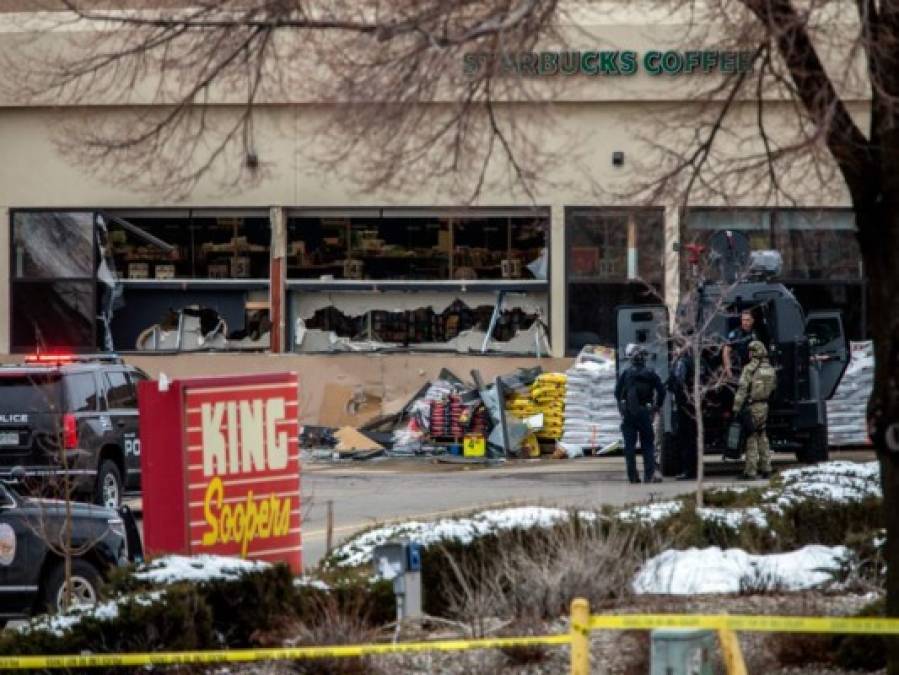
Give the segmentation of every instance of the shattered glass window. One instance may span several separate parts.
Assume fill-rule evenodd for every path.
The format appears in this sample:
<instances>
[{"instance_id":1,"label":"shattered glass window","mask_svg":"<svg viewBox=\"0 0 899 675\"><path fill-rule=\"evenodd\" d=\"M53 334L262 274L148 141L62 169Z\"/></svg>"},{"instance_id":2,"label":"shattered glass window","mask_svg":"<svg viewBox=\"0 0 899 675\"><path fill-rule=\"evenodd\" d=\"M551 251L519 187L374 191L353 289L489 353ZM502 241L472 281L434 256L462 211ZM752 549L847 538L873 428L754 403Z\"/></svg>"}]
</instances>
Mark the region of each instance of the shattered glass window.
<instances>
[{"instance_id":1,"label":"shattered glass window","mask_svg":"<svg viewBox=\"0 0 899 675\"><path fill-rule=\"evenodd\" d=\"M14 351L28 351L38 348L45 350L56 349L80 349L85 350L94 348L95 284L92 280L82 281L33 282L14 283L12 291L12 331L11 340Z\"/></svg>"},{"instance_id":2,"label":"shattered glass window","mask_svg":"<svg viewBox=\"0 0 899 675\"><path fill-rule=\"evenodd\" d=\"M17 351L30 351L36 349L88 350L95 349L96 297L94 250L94 214L90 212L22 212L14 212L12 220L11 273L11 338L12 348Z\"/></svg>"},{"instance_id":3,"label":"shattered glass window","mask_svg":"<svg viewBox=\"0 0 899 675\"><path fill-rule=\"evenodd\" d=\"M93 274L93 213L45 212L18 212L14 215L12 263L14 279L90 278Z\"/></svg>"}]
</instances>

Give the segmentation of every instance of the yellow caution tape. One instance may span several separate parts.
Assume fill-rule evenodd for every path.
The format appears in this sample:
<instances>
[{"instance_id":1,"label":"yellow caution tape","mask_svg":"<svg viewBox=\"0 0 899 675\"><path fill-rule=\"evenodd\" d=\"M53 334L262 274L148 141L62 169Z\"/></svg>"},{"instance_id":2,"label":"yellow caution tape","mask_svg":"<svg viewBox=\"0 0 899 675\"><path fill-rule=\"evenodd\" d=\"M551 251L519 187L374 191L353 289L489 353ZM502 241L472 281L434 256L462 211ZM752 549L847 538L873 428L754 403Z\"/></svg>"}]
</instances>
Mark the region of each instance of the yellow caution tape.
<instances>
[{"instance_id":1,"label":"yellow caution tape","mask_svg":"<svg viewBox=\"0 0 899 675\"><path fill-rule=\"evenodd\" d=\"M570 633L555 635L428 641L397 643L376 643L340 646L197 651L121 654L0 657L0 670L57 669L116 667L131 667L157 665L197 664L298 660L309 659L360 657L379 654L501 648L541 645L569 645L571 640Z\"/></svg>"},{"instance_id":2,"label":"yellow caution tape","mask_svg":"<svg viewBox=\"0 0 899 675\"><path fill-rule=\"evenodd\" d=\"M361 657L381 654L504 648L540 645L567 645L571 643L571 632L565 634L474 639L459 639L394 643L371 643L354 645L148 653L41 656L0 656L0 670L62 669L249 662ZM899 619L771 616L634 614L630 615L592 615L588 626L576 625L573 631L582 633L600 629L625 630L643 630L655 628L686 628L758 632L820 633L890 635L899 634Z\"/></svg>"},{"instance_id":3,"label":"yellow caution tape","mask_svg":"<svg viewBox=\"0 0 899 675\"><path fill-rule=\"evenodd\" d=\"M635 614L631 615L592 615L590 623L591 630L603 629L624 630L642 630L656 628L693 628L715 630L725 629L734 631L759 632L860 634L899 635L899 619L889 618L864 618L767 616L725 615L673 615Z\"/></svg>"}]
</instances>

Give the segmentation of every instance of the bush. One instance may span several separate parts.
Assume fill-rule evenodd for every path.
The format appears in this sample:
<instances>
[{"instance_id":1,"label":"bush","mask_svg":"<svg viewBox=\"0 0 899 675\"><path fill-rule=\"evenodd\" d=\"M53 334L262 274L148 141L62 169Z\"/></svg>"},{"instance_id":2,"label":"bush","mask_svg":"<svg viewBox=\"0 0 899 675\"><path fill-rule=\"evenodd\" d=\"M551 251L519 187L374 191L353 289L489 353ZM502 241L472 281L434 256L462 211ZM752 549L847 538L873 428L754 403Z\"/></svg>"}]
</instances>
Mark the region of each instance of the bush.
<instances>
[{"instance_id":1,"label":"bush","mask_svg":"<svg viewBox=\"0 0 899 675\"><path fill-rule=\"evenodd\" d=\"M187 586L171 587L163 597L151 602L137 596L119 605L117 619L107 621L87 617L69 631L35 630L25 633L6 631L0 634L0 654L7 655L38 654L66 654L101 651L112 652L141 652L165 650L189 650L218 648L222 645L214 630L212 613L198 589Z\"/></svg>"},{"instance_id":2,"label":"bush","mask_svg":"<svg viewBox=\"0 0 899 675\"><path fill-rule=\"evenodd\" d=\"M470 547L464 550L445 548L440 566L442 598L448 616L471 622L473 634L483 634L483 625L474 625L487 617L515 617L519 621L535 625L568 613L571 599L585 597L593 606L629 595L631 579L645 557L643 533L604 523L585 522L572 518L568 523L545 529L537 528L505 534L494 538L488 556L481 547Z\"/></svg>"},{"instance_id":3,"label":"bush","mask_svg":"<svg viewBox=\"0 0 899 675\"><path fill-rule=\"evenodd\" d=\"M781 666L790 667L807 667L812 664L827 665L832 666L834 661L832 636L795 633L781 633L772 635L769 642L776 660Z\"/></svg>"},{"instance_id":4,"label":"bush","mask_svg":"<svg viewBox=\"0 0 899 675\"><path fill-rule=\"evenodd\" d=\"M847 635L834 638L835 660L840 667L851 670L874 671L886 668L886 642L882 637L861 635ZM885 617L886 601L882 599L867 606L860 611L857 616L864 617Z\"/></svg>"},{"instance_id":5,"label":"bush","mask_svg":"<svg viewBox=\"0 0 899 675\"><path fill-rule=\"evenodd\" d=\"M53 623L44 629L38 626L24 634L8 631L0 634L0 655L79 653L83 651L100 652L173 651L282 645L286 642L308 642L308 636L323 644L346 642L362 630L369 631L396 618L392 586L386 582L371 583L367 578L352 576L336 580L331 590L296 584L287 566L275 566L247 573L235 579L206 581L198 583L182 582L156 587L129 574L116 573L107 589L118 593L117 616L103 620L88 614L65 630L53 630ZM331 672L358 672L334 667Z\"/></svg>"}]
</instances>

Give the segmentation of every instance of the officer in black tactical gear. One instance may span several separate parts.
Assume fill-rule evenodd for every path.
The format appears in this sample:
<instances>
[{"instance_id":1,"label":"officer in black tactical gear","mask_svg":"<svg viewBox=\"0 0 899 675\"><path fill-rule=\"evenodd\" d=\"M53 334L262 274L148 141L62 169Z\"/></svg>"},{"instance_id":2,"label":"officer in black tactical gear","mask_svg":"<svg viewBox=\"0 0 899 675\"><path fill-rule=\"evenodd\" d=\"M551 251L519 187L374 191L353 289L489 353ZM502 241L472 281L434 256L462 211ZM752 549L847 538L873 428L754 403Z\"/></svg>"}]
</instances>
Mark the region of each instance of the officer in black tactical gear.
<instances>
[{"instance_id":1,"label":"officer in black tactical gear","mask_svg":"<svg viewBox=\"0 0 899 675\"><path fill-rule=\"evenodd\" d=\"M654 416L660 409L665 399L665 389L658 375L645 365L646 353L641 347L636 347L631 354L631 364L622 374L616 384L615 395L622 418L621 428L625 444L625 454L628 479L632 483L640 483L636 462L636 446L638 435L643 454L644 474L645 482L661 482L661 478L655 475L655 453L653 423Z\"/></svg>"},{"instance_id":2,"label":"officer in black tactical gear","mask_svg":"<svg viewBox=\"0 0 899 675\"><path fill-rule=\"evenodd\" d=\"M727 341L722 352L722 358L726 376L730 380L736 379L750 359L748 347L751 341L760 339L755 327L755 319L751 311L745 309L740 316L740 326L727 334Z\"/></svg>"},{"instance_id":3,"label":"officer in black tactical gear","mask_svg":"<svg viewBox=\"0 0 899 675\"><path fill-rule=\"evenodd\" d=\"M677 356L667 383L668 388L672 395L675 408L674 429L681 470L678 480L689 480L697 478L698 462L696 410L692 399L694 369L694 360L689 350L685 347Z\"/></svg>"}]
</instances>

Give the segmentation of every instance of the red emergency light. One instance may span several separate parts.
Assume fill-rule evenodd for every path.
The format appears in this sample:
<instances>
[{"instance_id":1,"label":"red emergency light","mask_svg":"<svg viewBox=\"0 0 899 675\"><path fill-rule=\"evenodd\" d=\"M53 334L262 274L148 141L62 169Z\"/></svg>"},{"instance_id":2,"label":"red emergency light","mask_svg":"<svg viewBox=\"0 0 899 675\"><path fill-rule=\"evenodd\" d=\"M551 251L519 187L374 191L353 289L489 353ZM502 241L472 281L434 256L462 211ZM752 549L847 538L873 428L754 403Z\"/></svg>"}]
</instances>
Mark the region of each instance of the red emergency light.
<instances>
[{"instance_id":1,"label":"red emergency light","mask_svg":"<svg viewBox=\"0 0 899 675\"><path fill-rule=\"evenodd\" d=\"M78 442L77 421L75 417L72 413L66 413L63 417L63 432L64 448L68 450L78 449Z\"/></svg>"},{"instance_id":2,"label":"red emergency light","mask_svg":"<svg viewBox=\"0 0 899 675\"><path fill-rule=\"evenodd\" d=\"M75 362L76 358L74 354L58 354L36 353L25 357L25 362L35 364L66 364Z\"/></svg>"}]
</instances>

